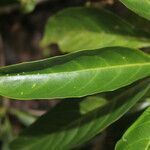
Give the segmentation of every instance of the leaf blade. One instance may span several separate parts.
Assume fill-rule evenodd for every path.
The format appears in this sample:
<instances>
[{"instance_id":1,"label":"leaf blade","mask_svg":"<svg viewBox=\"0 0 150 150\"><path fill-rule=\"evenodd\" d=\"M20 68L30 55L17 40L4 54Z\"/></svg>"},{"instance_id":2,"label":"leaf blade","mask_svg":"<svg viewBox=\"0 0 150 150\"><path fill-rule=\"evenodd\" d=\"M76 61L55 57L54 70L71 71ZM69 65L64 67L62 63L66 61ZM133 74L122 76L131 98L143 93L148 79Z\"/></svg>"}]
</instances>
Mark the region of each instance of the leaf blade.
<instances>
[{"instance_id":1,"label":"leaf blade","mask_svg":"<svg viewBox=\"0 0 150 150\"><path fill-rule=\"evenodd\" d=\"M124 5L139 15L149 20L150 20L150 1L148 0L141 0L143 1L135 0L120 0Z\"/></svg>"},{"instance_id":2,"label":"leaf blade","mask_svg":"<svg viewBox=\"0 0 150 150\"><path fill-rule=\"evenodd\" d=\"M73 8L65 9L49 19L45 29L45 33L43 38L40 44L44 47L49 45L50 44L57 43L59 46L61 51L64 52L69 52L83 50L88 50L111 46L124 46L137 48L150 45L149 44L149 40L150 34L135 28L135 27L128 23L123 20L114 14L108 11L91 8L86 8L83 7L79 8Z\"/></svg>"},{"instance_id":3,"label":"leaf blade","mask_svg":"<svg viewBox=\"0 0 150 150\"><path fill-rule=\"evenodd\" d=\"M134 86L122 92L109 103L107 103L100 107L92 110L89 112L81 114L82 110L79 110L82 100L72 101L65 101L63 102L51 111L49 111L46 115L42 117L29 128L22 133L19 138L14 141L11 145L12 150L32 150L37 149L49 150L47 149L55 150L70 149L75 147L85 142L93 137L113 122L118 119L134 105L138 101L143 97L150 87L150 86L146 84L150 81L145 79L145 81ZM123 97L128 97L124 99ZM88 103L87 104L90 107ZM94 98L93 101L94 103Z\"/></svg>"},{"instance_id":4,"label":"leaf blade","mask_svg":"<svg viewBox=\"0 0 150 150\"><path fill-rule=\"evenodd\" d=\"M140 51L128 48L118 47L113 47L111 48L104 48L99 50L95 50L79 52L59 57L54 58L46 59L42 61L27 63L0 68L0 95L18 99L43 99L41 98L49 99L58 98L77 97L81 97L106 91L111 91L124 86L130 84L135 81L150 75L150 56ZM92 84L96 82L98 84Z\"/></svg>"},{"instance_id":5,"label":"leaf blade","mask_svg":"<svg viewBox=\"0 0 150 150\"><path fill-rule=\"evenodd\" d=\"M150 133L149 135L150 129L150 121L149 123L150 117L150 107L148 107L144 113L129 127L121 139L118 141L115 149L118 150L130 149L131 150L137 149L138 150L142 149L146 149L148 150L150 147Z\"/></svg>"}]
</instances>

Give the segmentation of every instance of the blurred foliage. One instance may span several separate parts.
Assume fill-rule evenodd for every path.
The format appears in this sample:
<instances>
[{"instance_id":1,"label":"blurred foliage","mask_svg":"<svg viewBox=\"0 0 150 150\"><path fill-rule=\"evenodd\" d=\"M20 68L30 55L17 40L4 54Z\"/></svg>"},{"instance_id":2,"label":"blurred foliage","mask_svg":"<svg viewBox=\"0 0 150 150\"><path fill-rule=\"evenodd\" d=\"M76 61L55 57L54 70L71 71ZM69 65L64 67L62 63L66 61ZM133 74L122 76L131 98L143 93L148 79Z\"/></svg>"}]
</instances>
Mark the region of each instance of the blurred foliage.
<instances>
[{"instance_id":1,"label":"blurred foliage","mask_svg":"<svg viewBox=\"0 0 150 150\"><path fill-rule=\"evenodd\" d=\"M20 6L20 10L25 13L28 13L33 11L36 5L36 2L38 1L34 0L1 0L0 2L0 6L1 8L5 6L7 6L11 7L11 5L19 5Z\"/></svg>"}]
</instances>

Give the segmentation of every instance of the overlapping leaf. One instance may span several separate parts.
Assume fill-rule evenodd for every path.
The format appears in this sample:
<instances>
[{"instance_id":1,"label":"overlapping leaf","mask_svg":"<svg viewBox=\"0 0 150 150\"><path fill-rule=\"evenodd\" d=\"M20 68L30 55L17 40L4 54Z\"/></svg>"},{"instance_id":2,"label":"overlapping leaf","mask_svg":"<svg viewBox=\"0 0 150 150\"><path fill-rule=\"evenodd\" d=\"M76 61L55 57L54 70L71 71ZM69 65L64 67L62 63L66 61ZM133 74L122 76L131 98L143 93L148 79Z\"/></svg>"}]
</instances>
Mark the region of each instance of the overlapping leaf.
<instances>
[{"instance_id":1,"label":"overlapping leaf","mask_svg":"<svg viewBox=\"0 0 150 150\"><path fill-rule=\"evenodd\" d=\"M116 146L116 150L136 150L134 149L139 150L149 150L150 148L150 106L138 119L125 133L121 139L117 144Z\"/></svg>"},{"instance_id":2,"label":"overlapping leaf","mask_svg":"<svg viewBox=\"0 0 150 150\"><path fill-rule=\"evenodd\" d=\"M148 0L119 0L130 9L139 15L149 20L150 20L150 1Z\"/></svg>"},{"instance_id":3,"label":"overlapping leaf","mask_svg":"<svg viewBox=\"0 0 150 150\"><path fill-rule=\"evenodd\" d=\"M16 5L20 6L22 11L26 13L28 13L34 10L35 7L37 2L36 0L0 0L0 7L2 10L2 7L11 5L15 5L18 6Z\"/></svg>"},{"instance_id":4,"label":"overlapping leaf","mask_svg":"<svg viewBox=\"0 0 150 150\"><path fill-rule=\"evenodd\" d=\"M89 95L106 91L111 91L124 86L128 85L137 80L145 77L150 75L150 56L144 53L134 49L119 47L114 47L112 48L105 48L96 50L86 51L82 51L67 55L34 62L26 63L5 67L0 68L0 95L18 99L39 99L43 98L48 99L56 98L79 97Z\"/></svg>"},{"instance_id":5,"label":"overlapping leaf","mask_svg":"<svg viewBox=\"0 0 150 150\"><path fill-rule=\"evenodd\" d=\"M11 114L15 116L21 123L27 126L34 122L35 121L37 117L26 112L18 110L19 109L14 109L12 108L9 110Z\"/></svg>"},{"instance_id":6,"label":"overlapping leaf","mask_svg":"<svg viewBox=\"0 0 150 150\"><path fill-rule=\"evenodd\" d=\"M50 150L61 150L70 149L79 145L90 139L100 132L109 125L118 119L134 105L138 101L143 97L148 90L149 90L150 86L148 85L149 79L147 79L133 86L128 88L124 91L119 94L108 102L103 99L90 98L91 102L87 99L83 100L65 101L59 104L53 109L43 116L32 125L23 132L16 140L12 142L11 147L12 150ZM92 103L92 108L90 104L90 103Z\"/></svg>"},{"instance_id":7,"label":"overlapping leaf","mask_svg":"<svg viewBox=\"0 0 150 150\"><path fill-rule=\"evenodd\" d=\"M42 46L46 46L53 43L57 43L60 47L60 48L63 52L67 52L83 50L88 50L100 48L108 46L124 46L137 48L150 45L150 39L149 41L150 35L150 34L149 34L137 29L114 14L108 11L91 8L70 8L62 11L57 14L49 19L47 24L46 26L45 33L43 39L41 43Z\"/></svg>"}]
</instances>

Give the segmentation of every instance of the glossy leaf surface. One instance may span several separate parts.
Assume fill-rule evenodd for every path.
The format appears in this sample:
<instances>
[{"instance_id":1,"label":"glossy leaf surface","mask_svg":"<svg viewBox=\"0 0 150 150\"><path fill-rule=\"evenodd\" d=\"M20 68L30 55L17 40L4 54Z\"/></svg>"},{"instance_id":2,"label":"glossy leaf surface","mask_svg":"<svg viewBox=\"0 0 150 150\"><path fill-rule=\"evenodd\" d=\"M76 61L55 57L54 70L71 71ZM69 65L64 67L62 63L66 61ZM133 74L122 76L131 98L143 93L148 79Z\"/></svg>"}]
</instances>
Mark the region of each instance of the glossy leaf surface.
<instances>
[{"instance_id":1,"label":"glossy leaf surface","mask_svg":"<svg viewBox=\"0 0 150 150\"><path fill-rule=\"evenodd\" d=\"M120 0L123 4L136 13L141 16L149 20L150 20L150 0Z\"/></svg>"},{"instance_id":2,"label":"glossy leaf surface","mask_svg":"<svg viewBox=\"0 0 150 150\"><path fill-rule=\"evenodd\" d=\"M112 123L118 119L134 105L138 101L145 95L149 88L148 84L149 80L146 80L141 83L137 84L132 87L130 87L113 98L110 102L100 98L90 97L91 103L89 99L79 100L74 99L73 101L66 100L59 104L54 108L46 114L40 118L32 125L23 132L16 140L11 143L11 149L14 150L50 150L64 150L73 148L89 140L99 133L105 128ZM93 102L93 105L88 105ZM95 105L97 107L92 107Z\"/></svg>"},{"instance_id":3,"label":"glossy leaf surface","mask_svg":"<svg viewBox=\"0 0 150 150\"><path fill-rule=\"evenodd\" d=\"M88 50L100 48L108 46L124 46L137 48L150 45L150 34L149 34L137 29L114 14L108 11L91 8L70 8L62 11L57 14L49 19L46 26L45 33L43 39L41 43L42 46L48 46L48 45L53 43L57 43L62 51L65 52L69 52L83 50Z\"/></svg>"},{"instance_id":4,"label":"glossy leaf surface","mask_svg":"<svg viewBox=\"0 0 150 150\"><path fill-rule=\"evenodd\" d=\"M150 148L150 107L148 108L147 108L145 112L136 120L134 124L130 127L129 128L125 133L121 139L117 144L116 146L116 150L136 150L134 149L139 150L149 150Z\"/></svg>"},{"instance_id":5,"label":"glossy leaf surface","mask_svg":"<svg viewBox=\"0 0 150 150\"><path fill-rule=\"evenodd\" d=\"M70 54L64 56L56 57L39 61L21 64L5 67L0 68L0 95L18 99L40 99L44 98L46 99L59 98L76 97L80 97L94 94L106 91L111 91L127 85L137 80L145 77L150 75L150 56L140 51L134 49L119 47L114 47L112 48L106 48L95 50L87 51L83 51Z\"/></svg>"}]
</instances>

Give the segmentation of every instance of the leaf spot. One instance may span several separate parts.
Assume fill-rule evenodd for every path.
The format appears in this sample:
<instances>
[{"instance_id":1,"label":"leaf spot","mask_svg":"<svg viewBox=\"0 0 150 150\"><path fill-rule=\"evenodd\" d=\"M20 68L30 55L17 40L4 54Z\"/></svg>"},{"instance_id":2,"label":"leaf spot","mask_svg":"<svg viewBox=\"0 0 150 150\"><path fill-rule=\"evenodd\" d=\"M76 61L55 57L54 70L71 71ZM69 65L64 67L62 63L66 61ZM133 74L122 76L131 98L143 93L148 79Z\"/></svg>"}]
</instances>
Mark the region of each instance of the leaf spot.
<instances>
[{"instance_id":1,"label":"leaf spot","mask_svg":"<svg viewBox=\"0 0 150 150\"><path fill-rule=\"evenodd\" d=\"M36 84L35 82L32 86L33 89L36 85Z\"/></svg>"},{"instance_id":2,"label":"leaf spot","mask_svg":"<svg viewBox=\"0 0 150 150\"><path fill-rule=\"evenodd\" d=\"M19 94L23 95L25 93L22 92Z\"/></svg>"}]
</instances>

